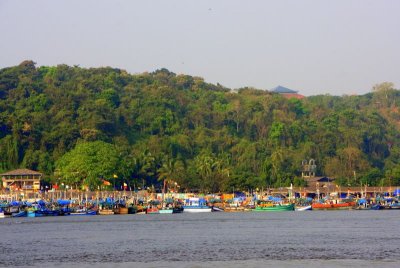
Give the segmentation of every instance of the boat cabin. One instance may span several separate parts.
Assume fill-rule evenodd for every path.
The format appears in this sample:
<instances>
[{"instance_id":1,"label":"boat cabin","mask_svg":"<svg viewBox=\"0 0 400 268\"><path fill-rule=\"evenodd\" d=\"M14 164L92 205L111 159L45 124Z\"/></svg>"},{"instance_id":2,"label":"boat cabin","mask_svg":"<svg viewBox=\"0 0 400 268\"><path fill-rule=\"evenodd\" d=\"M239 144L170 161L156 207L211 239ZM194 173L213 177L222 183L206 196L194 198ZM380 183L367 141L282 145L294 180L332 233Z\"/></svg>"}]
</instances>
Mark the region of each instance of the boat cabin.
<instances>
[{"instance_id":1,"label":"boat cabin","mask_svg":"<svg viewBox=\"0 0 400 268\"><path fill-rule=\"evenodd\" d=\"M201 198L190 198L185 200L185 205L190 206L205 206L207 202L206 201L205 199Z\"/></svg>"}]
</instances>

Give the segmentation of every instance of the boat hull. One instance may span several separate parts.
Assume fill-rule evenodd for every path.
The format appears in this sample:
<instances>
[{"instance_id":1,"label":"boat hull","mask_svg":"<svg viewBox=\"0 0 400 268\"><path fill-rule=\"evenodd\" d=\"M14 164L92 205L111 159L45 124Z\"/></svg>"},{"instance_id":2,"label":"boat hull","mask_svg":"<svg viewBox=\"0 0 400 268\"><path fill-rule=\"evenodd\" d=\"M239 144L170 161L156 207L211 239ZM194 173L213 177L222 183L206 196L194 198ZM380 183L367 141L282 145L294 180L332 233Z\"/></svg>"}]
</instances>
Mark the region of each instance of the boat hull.
<instances>
[{"instance_id":1,"label":"boat hull","mask_svg":"<svg viewBox=\"0 0 400 268\"><path fill-rule=\"evenodd\" d=\"M297 207L296 205L295 209L297 211L305 211L312 210L312 206L310 205L308 206L301 206Z\"/></svg>"},{"instance_id":2,"label":"boat hull","mask_svg":"<svg viewBox=\"0 0 400 268\"><path fill-rule=\"evenodd\" d=\"M161 214L172 214L173 213L173 209L172 208L170 209L160 209L159 212Z\"/></svg>"},{"instance_id":3,"label":"boat hull","mask_svg":"<svg viewBox=\"0 0 400 268\"><path fill-rule=\"evenodd\" d=\"M114 211L111 209L102 209L104 210L100 210L98 211L99 215L114 215Z\"/></svg>"},{"instance_id":4,"label":"boat hull","mask_svg":"<svg viewBox=\"0 0 400 268\"><path fill-rule=\"evenodd\" d=\"M35 211L29 210L27 212L27 217L36 217L36 215Z\"/></svg>"},{"instance_id":5,"label":"boat hull","mask_svg":"<svg viewBox=\"0 0 400 268\"><path fill-rule=\"evenodd\" d=\"M324 204L316 203L312 204L312 210L347 210L352 209L355 207L356 203L354 202L345 202L347 203L329 204Z\"/></svg>"},{"instance_id":6,"label":"boat hull","mask_svg":"<svg viewBox=\"0 0 400 268\"><path fill-rule=\"evenodd\" d=\"M265 206L258 206L252 211L259 212L264 212L281 211L294 211L295 209L295 208L294 204L291 204L287 205L283 205Z\"/></svg>"},{"instance_id":7,"label":"boat hull","mask_svg":"<svg viewBox=\"0 0 400 268\"><path fill-rule=\"evenodd\" d=\"M15 214L11 217L27 217L27 211L21 211L21 212Z\"/></svg>"},{"instance_id":8,"label":"boat hull","mask_svg":"<svg viewBox=\"0 0 400 268\"><path fill-rule=\"evenodd\" d=\"M183 206L183 212L186 213L196 213L211 212L212 210L212 208L207 206Z\"/></svg>"},{"instance_id":9,"label":"boat hull","mask_svg":"<svg viewBox=\"0 0 400 268\"><path fill-rule=\"evenodd\" d=\"M76 212L72 212L68 215L71 216L90 216L97 215L97 211L93 210L88 210L90 211Z\"/></svg>"},{"instance_id":10,"label":"boat hull","mask_svg":"<svg viewBox=\"0 0 400 268\"><path fill-rule=\"evenodd\" d=\"M147 208L146 213L147 214L159 214L160 212L158 208Z\"/></svg>"},{"instance_id":11,"label":"boat hull","mask_svg":"<svg viewBox=\"0 0 400 268\"><path fill-rule=\"evenodd\" d=\"M128 208L124 207L121 207L117 208L113 210L114 212L114 214L128 214Z\"/></svg>"}]
</instances>

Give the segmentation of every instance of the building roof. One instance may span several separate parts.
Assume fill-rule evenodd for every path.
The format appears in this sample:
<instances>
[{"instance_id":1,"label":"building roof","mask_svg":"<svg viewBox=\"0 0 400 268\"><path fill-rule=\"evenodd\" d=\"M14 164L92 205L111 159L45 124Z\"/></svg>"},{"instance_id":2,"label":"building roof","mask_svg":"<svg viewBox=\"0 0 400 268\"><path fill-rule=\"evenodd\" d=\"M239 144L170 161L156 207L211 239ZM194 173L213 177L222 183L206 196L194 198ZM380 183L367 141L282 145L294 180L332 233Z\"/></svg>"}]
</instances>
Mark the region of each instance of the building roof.
<instances>
[{"instance_id":1,"label":"building roof","mask_svg":"<svg viewBox=\"0 0 400 268\"><path fill-rule=\"evenodd\" d=\"M1 174L0 175L1 176L22 176L31 175L42 176L42 173L28 169L17 169L15 170L9 171L5 173Z\"/></svg>"},{"instance_id":2,"label":"building roof","mask_svg":"<svg viewBox=\"0 0 400 268\"><path fill-rule=\"evenodd\" d=\"M271 89L270 91L276 93L282 94L283 93L288 93L295 94L299 92L282 86L278 85L277 87Z\"/></svg>"},{"instance_id":3,"label":"building roof","mask_svg":"<svg viewBox=\"0 0 400 268\"><path fill-rule=\"evenodd\" d=\"M331 178L324 176L326 177L317 177L303 178L308 182L332 182L336 179L335 178Z\"/></svg>"},{"instance_id":4,"label":"building roof","mask_svg":"<svg viewBox=\"0 0 400 268\"><path fill-rule=\"evenodd\" d=\"M303 99L306 97L300 94L294 93L282 93L282 96L288 99L295 98L301 100L299 99Z\"/></svg>"}]
</instances>

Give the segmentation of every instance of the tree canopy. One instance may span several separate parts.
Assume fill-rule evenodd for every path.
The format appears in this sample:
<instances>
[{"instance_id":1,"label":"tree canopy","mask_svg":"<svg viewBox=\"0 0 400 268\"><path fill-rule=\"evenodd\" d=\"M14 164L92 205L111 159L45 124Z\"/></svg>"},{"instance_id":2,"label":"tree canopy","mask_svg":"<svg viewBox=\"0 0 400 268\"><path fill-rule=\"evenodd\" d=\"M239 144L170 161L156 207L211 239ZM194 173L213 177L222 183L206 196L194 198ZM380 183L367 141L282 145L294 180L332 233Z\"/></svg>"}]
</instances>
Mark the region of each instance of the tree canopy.
<instances>
[{"instance_id":1,"label":"tree canopy","mask_svg":"<svg viewBox=\"0 0 400 268\"><path fill-rule=\"evenodd\" d=\"M102 179L118 173L117 184L126 181L132 186L146 184L160 185L164 180L177 182L182 188L206 191L227 191L233 188L242 190L272 186L302 185L301 174L301 164L303 160L315 159L317 164L316 175L329 175L347 184L356 185L364 184L377 185L399 184L400 176L399 132L400 128L400 93L392 83L385 82L374 86L372 92L361 96L340 96L320 95L307 97L301 100L285 98L281 95L253 88L229 89L219 84L215 85L205 82L203 78L184 75L178 75L163 68L152 73L130 74L123 70L109 67L89 69L65 65L36 67L33 61L25 61L17 66L0 69L0 167L2 171L20 167L35 169L45 173L48 180L55 181L61 177L76 184L87 184L94 188Z\"/></svg>"},{"instance_id":2,"label":"tree canopy","mask_svg":"<svg viewBox=\"0 0 400 268\"><path fill-rule=\"evenodd\" d=\"M75 148L63 155L56 163L56 174L60 181L68 185L86 186L92 189L96 189L102 183L101 179L113 178L118 167L118 155L115 147L111 144L100 141L96 141L92 142L81 142L76 145Z\"/></svg>"}]
</instances>

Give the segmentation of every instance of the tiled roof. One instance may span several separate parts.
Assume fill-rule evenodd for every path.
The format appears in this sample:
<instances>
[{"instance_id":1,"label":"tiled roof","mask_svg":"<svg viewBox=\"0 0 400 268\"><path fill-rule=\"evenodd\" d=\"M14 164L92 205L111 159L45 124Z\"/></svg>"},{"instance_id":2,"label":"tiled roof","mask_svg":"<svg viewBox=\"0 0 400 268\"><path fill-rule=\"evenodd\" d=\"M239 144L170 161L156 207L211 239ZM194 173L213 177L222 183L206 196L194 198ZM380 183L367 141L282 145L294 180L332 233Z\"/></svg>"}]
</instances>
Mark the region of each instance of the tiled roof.
<instances>
[{"instance_id":1,"label":"tiled roof","mask_svg":"<svg viewBox=\"0 0 400 268\"><path fill-rule=\"evenodd\" d=\"M306 97L300 94L294 93L282 93L281 95L286 98L290 99L291 98L302 99Z\"/></svg>"},{"instance_id":2,"label":"tiled roof","mask_svg":"<svg viewBox=\"0 0 400 268\"><path fill-rule=\"evenodd\" d=\"M1 174L0 175L1 176L17 176L30 175L34 175L41 176L42 174L42 173L35 171L27 169L17 169Z\"/></svg>"}]
</instances>

